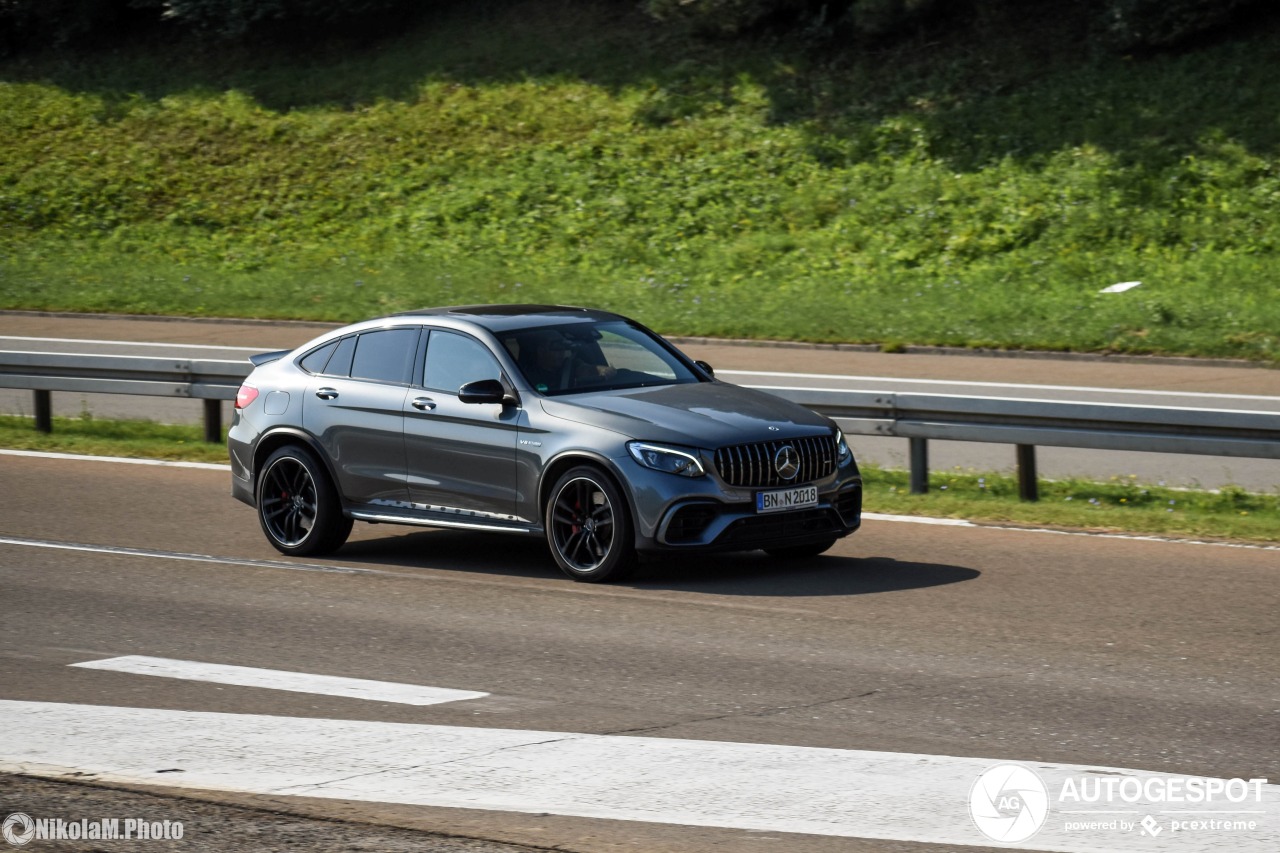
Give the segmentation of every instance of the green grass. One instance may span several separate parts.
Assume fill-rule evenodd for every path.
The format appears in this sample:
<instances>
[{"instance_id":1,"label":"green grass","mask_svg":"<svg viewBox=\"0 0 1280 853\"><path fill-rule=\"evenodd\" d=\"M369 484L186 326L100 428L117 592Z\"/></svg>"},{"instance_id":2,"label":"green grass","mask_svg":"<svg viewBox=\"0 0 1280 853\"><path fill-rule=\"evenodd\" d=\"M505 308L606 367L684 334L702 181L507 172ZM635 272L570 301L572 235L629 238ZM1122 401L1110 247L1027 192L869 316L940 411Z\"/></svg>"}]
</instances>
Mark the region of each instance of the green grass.
<instances>
[{"instance_id":1,"label":"green grass","mask_svg":"<svg viewBox=\"0 0 1280 853\"><path fill-rule=\"evenodd\" d=\"M1016 478L967 470L933 472L928 494L910 495L907 472L864 466L865 511L880 513L959 518L995 523L1258 542L1280 542L1280 495L1251 493L1232 486L1216 492L1178 490L1139 484L1134 477L1114 477L1103 483L1080 480L1040 481L1041 501L1030 504L1019 500ZM54 418L51 434L36 432L32 418L0 415L0 447L92 455L226 463L226 447L204 442L199 426L164 425L148 421L99 420L86 415L78 418Z\"/></svg>"},{"instance_id":2,"label":"green grass","mask_svg":"<svg viewBox=\"0 0 1280 853\"><path fill-rule=\"evenodd\" d=\"M1280 495L1249 492L1235 486L1213 491L1173 489L1140 483L1133 476L1115 476L1104 482L1075 479L1039 481L1039 501L1030 503L1018 499L1018 483L1015 477L965 470L931 472L929 492L923 495L909 494L908 472L867 466L864 470L865 509L883 513L966 519L996 523L1239 541L1280 542Z\"/></svg>"},{"instance_id":3,"label":"green grass","mask_svg":"<svg viewBox=\"0 0 1280 853\"><path fill-rule=\"evenodd\" d=\"M408 33L374 46L334 43L304 53L143 44L83 55L52 54L0 62L0 308L349 320L431 304L527 300L591 304L632 314L666 333L807 340L1183 354L1280 361L1280 160L1280 88L1273 84L1280 48L1280 21L1178 54L1138 58L1093 52L1069 16L1036 24L984 20L876 50L815 51L800 41L702 43L686 40L616 7L573 0L498 4L423 22ZM1124 295L1097 293L1111 283L1143 281Z\"/></svg>"},{"instance_id":4,"label":"green grass","mask_svg":"<svg viewBox=\"0 0 1280 853\"><path fill-rule=\"evenodd\" d=\"M77 418L53 417L51 433L38 432L31 417L0 415L0 447L15 449L88 455L224 463L228 461L226 446L203 441L203 428L199 426L161 424L140 420L100 420L86 414Z\"/></svg>"}]
</instances>

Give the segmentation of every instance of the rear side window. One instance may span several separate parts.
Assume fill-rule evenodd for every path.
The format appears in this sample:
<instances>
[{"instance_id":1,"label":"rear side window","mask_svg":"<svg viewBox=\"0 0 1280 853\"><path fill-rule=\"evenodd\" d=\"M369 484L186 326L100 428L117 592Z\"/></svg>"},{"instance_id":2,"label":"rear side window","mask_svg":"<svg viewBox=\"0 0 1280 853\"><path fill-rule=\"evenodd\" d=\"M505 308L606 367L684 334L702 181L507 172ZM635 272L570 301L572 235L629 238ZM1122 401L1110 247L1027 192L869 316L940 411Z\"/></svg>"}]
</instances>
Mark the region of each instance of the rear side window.
<instances>
[{"instance_id":1,"label":"rear side window","mask_svg":"<svg viewBox=\"0 0 1280 853\"><path fill-rule=\"evenodd\" d=\"M416 350L419 329L413 328L381 330L360 334L357 340L350 373L351 378L397 383L407 382L411 362Z\"/></svg>"},{"instance_id":2,"label":"rear side window","mask_svg":"<svg viewBox=\"0 0 1280 853\"><path fill-rule=\"evenodd\" d=\"M299 367L312 374L319 374L324 372L327 363L338 346L338 342L334 341L319 348L304 356L299 362Z\"/></svg>"},{"instance_id":3,"label":"rear side window","mask_svg":"<svg viewBox=\"0 0 1280 853\"><path fill-rule=\"evenodd\" d=\"M345 377L350 375L356 344L356 336L352 335L342 339L338 344L337 349L329 360L323 371L325 375Z\"/></svg>"}]
</instances>

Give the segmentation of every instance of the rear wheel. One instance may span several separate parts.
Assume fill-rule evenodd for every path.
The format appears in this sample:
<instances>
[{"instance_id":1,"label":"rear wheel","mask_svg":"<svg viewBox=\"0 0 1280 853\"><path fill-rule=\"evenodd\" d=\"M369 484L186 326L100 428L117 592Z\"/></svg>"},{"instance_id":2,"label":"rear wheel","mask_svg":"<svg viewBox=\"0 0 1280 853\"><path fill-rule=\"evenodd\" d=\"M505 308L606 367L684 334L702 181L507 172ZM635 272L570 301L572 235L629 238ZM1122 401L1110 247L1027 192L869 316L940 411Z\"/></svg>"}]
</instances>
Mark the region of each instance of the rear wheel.
<instances>
[{"instance_id":1,"label":"rear wheel","mask_svg":"<svg viewBox=\"0 0 1280 853\"><path fill-rule=\"evenodd\" d=\"M553 557L561 570L576 581L601 582L622 579L633 570L637 562L629 510L620 491L603 471L591 466L581 466L570 470L560 477L553 488L545 512L546 537Z\"/></svg>"},{"instance_id":2,"label":"rear wheel","mask_svg":"<svg viewBox=\"0 0 1280 853\"><path fill-rule=\"evenodd\" d=\"M258 481L257 508L261 526L271 544L282 553L297 556L325 554L337 549L345 542L354 523L342 513L340 500L325 470L310 451L298 445L288 445L278 449L268 457Z\"/></svg>"},{"instance_id":3,"label":"rear wheel","mask_svg":"<svg viewBox=\"0 0 1280 853\"><path fill-rule=\"evenodd\" d=\"M815 557L825 552L835 545L835 539L803 545L778 547L764 549L769 556L781 559L803 559Z\"/></svg>"}]
</instances>

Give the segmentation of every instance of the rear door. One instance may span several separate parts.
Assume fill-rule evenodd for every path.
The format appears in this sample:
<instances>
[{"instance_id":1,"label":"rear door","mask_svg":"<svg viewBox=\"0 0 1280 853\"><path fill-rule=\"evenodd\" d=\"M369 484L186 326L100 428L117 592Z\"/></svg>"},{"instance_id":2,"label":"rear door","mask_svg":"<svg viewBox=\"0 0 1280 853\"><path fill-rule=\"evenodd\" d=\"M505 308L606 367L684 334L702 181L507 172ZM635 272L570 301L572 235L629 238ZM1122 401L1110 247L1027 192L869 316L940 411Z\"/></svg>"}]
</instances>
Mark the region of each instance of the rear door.
<instances>
[{"instance_id":1,"label":"rear door","mask_svg":"<svg viewBox=\"0 0 1280 853\"><path fill-rule=\"evenodd\" d=\"M418 350L420 327L414 326L372 330L343 338L320 372L309 381L303 409L304 427L321 442L334 467L340 492L349 503L406 504L409 496L405 481L404 409L412 365Z\"/></svg>"}]
</instances>

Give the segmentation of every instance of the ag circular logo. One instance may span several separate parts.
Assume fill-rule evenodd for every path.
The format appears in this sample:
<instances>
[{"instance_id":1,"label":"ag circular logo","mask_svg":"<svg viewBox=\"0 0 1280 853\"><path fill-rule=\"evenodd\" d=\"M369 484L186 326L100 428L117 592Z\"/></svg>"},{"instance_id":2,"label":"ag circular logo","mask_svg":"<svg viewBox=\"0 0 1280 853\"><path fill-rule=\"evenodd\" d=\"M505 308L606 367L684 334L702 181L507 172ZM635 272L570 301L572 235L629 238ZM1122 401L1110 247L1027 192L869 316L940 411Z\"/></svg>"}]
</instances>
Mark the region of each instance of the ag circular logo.
<instances>
[{"instance_id":1,"label":"ag circular logo","mask_svg":"<svg viewBox=\"0 0 1280 853\"><path fill-rule=\"evenodd\" d=\"M980 775L972 787L969 799L970 814L977 828L990 839L998 842L1017 843L1032 837L1041 829L1048 815L1049 803L1048 791L1043 781L1034 771L1017 764L1003 764L992 767Z\"/></svg>"},{"instance_id":2,"label":"ag circular logo","mask_svg":"<svg viewBox=\"0 0 1280 853\"><path fill-rule=\"evenodd\" d=\"M6 817L0 830L5 840L10 844L16 846L23 846L30 842L35 837L35 824L32 818L24 813L13 813Z\"/></svg>"}]
</instances>

